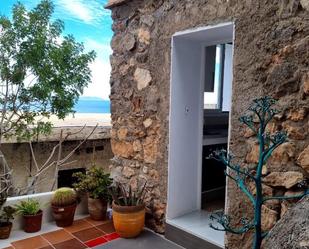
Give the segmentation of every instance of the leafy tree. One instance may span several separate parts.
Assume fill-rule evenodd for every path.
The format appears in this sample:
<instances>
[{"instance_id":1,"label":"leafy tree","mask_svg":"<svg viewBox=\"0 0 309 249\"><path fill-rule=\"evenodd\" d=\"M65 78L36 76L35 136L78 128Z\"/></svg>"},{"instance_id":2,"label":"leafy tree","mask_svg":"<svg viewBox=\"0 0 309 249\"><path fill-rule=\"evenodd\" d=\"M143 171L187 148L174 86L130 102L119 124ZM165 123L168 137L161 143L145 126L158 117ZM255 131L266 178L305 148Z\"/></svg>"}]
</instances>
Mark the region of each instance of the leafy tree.
<instances>
[{"instance_id":1,"label":"leafy tree","mask_svg":"<svg viewBox=\"0 0 309 249\"><path fill-rule=\"evenodd\" d=\"M253 206L254 216L253 220L248 217L242 217L240 221L241 227L233 227L231 224L231 217L221 212L217 212L211 215L211 219L215 220L220 225L218 226L211 225L215 230L224 231L235 234L243 234L250 231L254 231L253 249L261 249L262 240L267 236L268 231L262 231L262 206L266 203L272 200L283 200L301 198L309 194L309 189L305 181L299 184L300 187L305 188L303 194L292 196L275 196L265 197L262 190L263 176L262 174L263 168L275 149L287 141L287 136L285 131L279 131L274 134L268 133L266 127L278 112L273 106L277 102L270 97L266 96L258 99L255 99L249 109L250 114L244 116L240 118L240 121L253 131L257 138L259 145L259 159L257 164L251 169L245 168L233 162L233 156L225 151L223 150L214 152L210 157L222 162L226 167L225 173L228 178L236 183L238 187L247 197ZM253 183L254 191L250 191L248 183ZM257 123L253 121L258 119Z\"/></svg>"},{"instance_id":2,"label":"leafy tree","mask_svg":"<svg viewBox=\"0 0 309 249\"><path fill-rule=\"evenodd\" d=\"M96 56L94 51L86 53L83 44L76 41L72 35L62 36L65 24L60 20L51 20L55 5L49 0L42 0L35 8L29 11L20 3L15 4L12 11L12 20L4 16L0 17L0 147L4 137L15 136L20 139L28 139L37 134L50 132L52 125L47 119L52 115L62 119L68 114L73 112L74 105L91 79L91 72L88 64L93 62ZM0 165L6 173L10 171L0 148ZM1 179L2 183L9 179Z\"/></svg>"}]
</instances>

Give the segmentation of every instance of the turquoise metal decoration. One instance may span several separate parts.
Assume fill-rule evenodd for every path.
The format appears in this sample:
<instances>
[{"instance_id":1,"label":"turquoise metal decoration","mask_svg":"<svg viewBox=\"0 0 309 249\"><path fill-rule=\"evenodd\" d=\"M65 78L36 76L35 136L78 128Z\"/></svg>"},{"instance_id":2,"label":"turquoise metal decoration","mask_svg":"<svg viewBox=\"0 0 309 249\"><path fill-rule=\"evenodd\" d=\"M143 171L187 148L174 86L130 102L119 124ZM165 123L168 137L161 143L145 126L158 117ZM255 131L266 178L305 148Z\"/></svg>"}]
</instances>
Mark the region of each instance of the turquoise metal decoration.
<instances>
[{"instance_id":1,"label":"turquoise metal decoration","mask_svg":"<svg viewBox=\"0 0 309 249\"><path fill-rule=\"evenodd\" d=\"M225 175L236 183L238 187L248 198L252 204L254 209L254 216L253 220L246 217L241 218L240 222L241 226L234 229L231 224L231 217L221 212L216 212L211 215L211 219L217 222L221 226L209 225L216 230L229 232L235 234L242 234L252 230L254 231L253 249L260 249L263 239L267 236L268 232L262 232L261 219L262 205L268 201L276 199L283 200L297 198L301 198L309 194L309 189L306 183L300 185L300 187L305 188L303 194L299 195L284 197L286 196L278 196L264 197L262 191L262 172L263 168L275 149L279 146L287 141L287 135L285 131L279 131L274 134L270 134L266 129L267 125L274 117L279 112L273 107L276 102L273 98L267 96L257 99L255 99L248 110L251 113L240 118L240 121L252 130L256 135L259 145L259 159L257 164L252 168L248 169L232 162L233 156L224 150L213 152L210 157L221 162L226 166ZM248 181L252 181L255 186L255 194L250 191L247 185Z\"/></svg>"}]
</instances>

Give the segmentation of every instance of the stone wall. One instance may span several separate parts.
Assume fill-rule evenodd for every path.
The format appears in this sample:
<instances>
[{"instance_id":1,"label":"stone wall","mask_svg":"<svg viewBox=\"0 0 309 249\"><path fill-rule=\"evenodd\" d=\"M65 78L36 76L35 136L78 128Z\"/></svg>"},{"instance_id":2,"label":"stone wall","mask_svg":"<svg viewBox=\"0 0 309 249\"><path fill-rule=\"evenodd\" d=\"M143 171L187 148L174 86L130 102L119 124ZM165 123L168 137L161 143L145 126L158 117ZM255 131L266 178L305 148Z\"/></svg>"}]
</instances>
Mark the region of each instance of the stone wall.
<instances>
[{"instance_id":1,"label":"stone wall","mask_svg":"<svg viewBox=\"0 0 309 249\"><path fill-rule=\"evenodd\" d=\"M71 164L63 166L60 170L83 168L88 168L95 164L96 165L104 168L107 172L109 171L110 159L113 157L109 138L102 139L90 140L84 143L74 154L68 162L74 161ZM2 145L2 151L4 154L8 163L13 171L13 182L15 186L21 189L25 188L29 179L29 171L35 172L34 169L34 164L32 159L29 145L26 143L8 143ZM54 146L58 144L57 142L45 141L46 142L33 143L33 148L38 164L41 165L47 160ZM52 167L44 173L39 181L39 183L36 187L34 192L38 193L52 191L52 187L55 179L55 169ZM63 143L63 154L64 156L71 152L80 142L80 140L73 141L67 141ZM52 160L56 160L56 156Z\"/></svg>"},{"instance_id":2,"label":"stone wall","mask_svg":"<svg viewBox=\"0 0 309 249\"><path fill-rule=\"evenodd\" d=\"M157 232L163 232L167 189L168 131L171 37L175 32L227 21L234 21L235 27L232 110L231 115L231 132L230 149L242 165L252 164L256 162L257 149L253 137L240 124L238 120L253 99L265 95L271 95L279 100L278 105L283 111L269 127L270 130L283 129L288 130L289 142L281 146L272 157L267 167L265 189L269 193L280 193L288 195L293 191L299 191L295 186L307 178L309 173L308 150L308 139L309 51L309 8L308 0L262 0L258 1L250 0L239 1L235 0L131 0L112 8L114 36L112 42L113 55L111 57L112 71L111 75L112 141L112 149L115 155L112 170L114 175L136 187L138 178L147 179L151 189L147 201L151 216L149 223ZM237 220L242 214L242 208L250 213L249 205L233 183L228 183L227 212ZM270 205L264 208L264 228L271 228L291 203L283 202ZM250 248L250 236L228 235L226 244L228 248ZM242 247L238 244L241 238Z\"/></svg>"}]
</instances>

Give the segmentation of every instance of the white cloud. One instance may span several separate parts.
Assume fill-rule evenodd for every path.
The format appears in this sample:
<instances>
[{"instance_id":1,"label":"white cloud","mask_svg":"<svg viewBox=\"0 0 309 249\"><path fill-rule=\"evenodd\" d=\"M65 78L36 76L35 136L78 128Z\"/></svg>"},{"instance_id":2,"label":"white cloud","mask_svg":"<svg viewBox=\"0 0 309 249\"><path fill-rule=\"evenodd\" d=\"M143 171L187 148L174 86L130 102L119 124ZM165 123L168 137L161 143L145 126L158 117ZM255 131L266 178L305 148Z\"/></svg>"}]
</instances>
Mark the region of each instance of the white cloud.
<instances>
[{"instance_id":1,"label":"white cloud","mask_svg":"<svg viewBox=\"0 0 309 249\"><path fill-rule=\"evenodd\" d=\"M97 57L95 61L89 66L92 72L92 81L84 92L83 96L102 97L100 98L109 99L110 89L110 84L109 84L111 68L110 66L109 57L112 52L110 45L106 42L102 43L90 38L86 38L84 42L85 47L87 51L93 50L97 53Z\"/></svg>"},{"instance_id":2,"label":"white cloud","mask_svg":"<svg viewBox=\"0 0 309 249\"><path fill-rule=\"evenodd\" d=\"M109 99L110 89L110 83L109 85L110 75L111 69L110 64L100 59L96 59L90 66L90 68L92 72L92 81L84 92L83 96L100 97L106 100Z\"/></svg>"},{"instance_id":3,"label":"white cloud","mask_svg":"<svg viewBox=\"0 0 309 249\"><path fill-rule=\"evenodd\" d=\"M112 52L111 46L110 46L109 42L106 42L102 43L90 38L86 38L84 42L85 48L88 50L93 50L97 53L97 57L102 58L108 58L109 56Z\"/></svg>"},{"instance_id":4,"label":"white cloud","mask_svg":"<svg viewBox=\"0 0 309 249\"><path fill-rule=\"evenodd\" d=\"M102 2L95 0L55 0L54 2L56 7L55 10L55 15L59 18L64 19L68 19L76 21L79 21L96 26L101 22L103 17L109 15L108 11L104 9L104 5Z\"/></svg>"}]
</instances>

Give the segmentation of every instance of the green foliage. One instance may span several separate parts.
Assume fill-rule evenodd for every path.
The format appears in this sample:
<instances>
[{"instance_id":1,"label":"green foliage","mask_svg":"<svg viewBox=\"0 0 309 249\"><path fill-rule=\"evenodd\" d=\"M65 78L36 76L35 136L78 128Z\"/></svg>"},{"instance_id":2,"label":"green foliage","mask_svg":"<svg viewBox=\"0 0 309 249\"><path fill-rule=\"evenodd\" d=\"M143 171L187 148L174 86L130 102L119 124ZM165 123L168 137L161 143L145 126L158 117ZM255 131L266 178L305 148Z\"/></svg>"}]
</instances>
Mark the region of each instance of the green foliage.
<instances>
[{"instance_id":1,"label":"green foliage","mask_svg":"<svg viewBox=\"0 0 309 249\"><path fill-rule=\"evenodd\" d=\"M86 171L86 174L79 172L74 174L73 177L76 177L76 181L77 181L73 186L79 191L88 193L90 198L99 199L109 200L110 198L108 187L111 185L112 181L110 177L110 174L104 173L104 169L97 167L93 167Z\"/></svg>"},{"instance_id":2,"label":"green foliage","mask_svg":"<svg viewBox=\"0 0 309 249\"><path fill-rule=\"evenodd\" d=\"M14 215L16 212L15 208L14 208L11 206L2 206L5 204L7 197L7 196L2 193L0 195L0 226L5 225L10 222L10 220L14 219Z\"/></svg>"},{"instance_id":3,"label":"green foliage","mask_svg":"<svg viewBox=\"0 0 309 249\"><path fill-rule=\"evenodd\" d=\"M77 195L74 189L65 187L61 188L60 188L55 191L52 197L51 203L55 206L68 206L77 203Z\"/></svg>"},{"instance_id":4,"label":"green foliage","mask_svg":"<svg viewBox=\"0 0 309 249\"><path fill-rule=\"evenodd\" d=\"M1 15L0 20L0 109L1 113L0 120L0 137L14 135L20 138L26 138L39 133L46 133L50 131L51 125L48 121L42 121L41 117L47 118L54 114L59 118L64 118L67 114L72 113L74 105L91 79L91 72L88 64L93 62L96 56L94 51L85 54L83 44L75 41L74 37L70 35L62 37L64 23L60 20L52 20L54 6L50 0L43 0L32 10L28 11L22 3L14 4L12 20Z\"/></svg>"},{"instance_id":5,"label":"green foliage","mask_svg":"<svg viewBox=\"0 0 309 249\"><path fill-rule=\"evenodd\" d=\"M18 214L25 215L35 215L39 213L40 209L40 204L38 200L34 199L29 199L26 201L20 201L20 203L16 205L15 204L15 208Z\"/></svg>"},{"instance_id":6,"label":"green foliage","mask_svg":"<svg viewBox=\"0 0 309 249\"><path fill-rule=\"evenodd\" d=\"M109 190L113 200L116 205L125 206L135 206L140 205L144 203L145 196L146 196L147 189L146 185L148 184L146 182L138 189L136 191L132 190L131 186L126 186L116 181L115 186L110 186Z\"/></svg>"}]
</instances>

